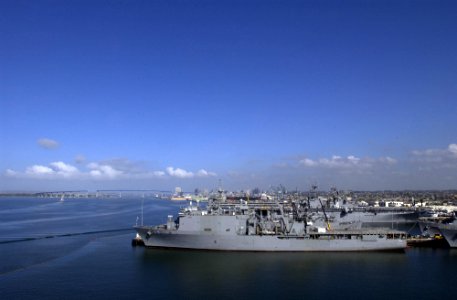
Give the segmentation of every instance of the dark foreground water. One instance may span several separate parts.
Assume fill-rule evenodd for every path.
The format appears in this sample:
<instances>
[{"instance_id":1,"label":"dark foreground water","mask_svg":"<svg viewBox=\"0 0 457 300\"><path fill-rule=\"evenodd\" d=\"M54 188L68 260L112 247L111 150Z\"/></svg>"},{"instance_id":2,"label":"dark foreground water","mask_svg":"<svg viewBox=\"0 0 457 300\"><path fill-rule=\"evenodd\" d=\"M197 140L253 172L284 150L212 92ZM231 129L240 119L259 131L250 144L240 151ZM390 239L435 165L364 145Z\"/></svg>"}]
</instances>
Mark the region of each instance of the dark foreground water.
<instances>
[{"instance_id":1,"label":"dark foreground water","mask_svg":"<svg viewBox=\"0 0 457 300\"><path fill-rule=\"evenodd\" d=\"M88 299L92 298L135 299L318 299L454 299L457 282L457 250L447 249L409 249L404 253L249 253L159 250L131 247L131 240L134 236L132 228L141 210L141 199L67 199L62 203L55 199L25 198L0 198L0 299ZM181 204L146 198L144 202L144 224L164 223L168 214L176 214Z\"/></svg>"}]
</instances>

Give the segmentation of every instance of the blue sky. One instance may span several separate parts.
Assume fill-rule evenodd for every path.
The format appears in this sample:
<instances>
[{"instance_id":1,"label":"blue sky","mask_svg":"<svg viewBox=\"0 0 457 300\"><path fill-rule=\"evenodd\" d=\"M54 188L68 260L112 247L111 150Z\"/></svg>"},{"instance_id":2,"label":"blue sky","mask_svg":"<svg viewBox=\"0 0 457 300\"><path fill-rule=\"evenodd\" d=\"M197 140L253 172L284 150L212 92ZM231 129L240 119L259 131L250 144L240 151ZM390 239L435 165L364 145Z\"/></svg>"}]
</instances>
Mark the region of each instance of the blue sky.
<instances>
[{"instance_id":1,"label":"blue sky","mask_svg":"<svg viewBox=\"0 0 457 300\"><path fill-rule=\"evenodd\" d=\"M457 5L455 1L0 1L0 190L29 190L127 188L216 188L219 180L229 189L265 188L281 184L291 188L307 189L312 182L326 189L334 185L342 189L432 189L457 188Z\"/></svg>"}]
</instances>

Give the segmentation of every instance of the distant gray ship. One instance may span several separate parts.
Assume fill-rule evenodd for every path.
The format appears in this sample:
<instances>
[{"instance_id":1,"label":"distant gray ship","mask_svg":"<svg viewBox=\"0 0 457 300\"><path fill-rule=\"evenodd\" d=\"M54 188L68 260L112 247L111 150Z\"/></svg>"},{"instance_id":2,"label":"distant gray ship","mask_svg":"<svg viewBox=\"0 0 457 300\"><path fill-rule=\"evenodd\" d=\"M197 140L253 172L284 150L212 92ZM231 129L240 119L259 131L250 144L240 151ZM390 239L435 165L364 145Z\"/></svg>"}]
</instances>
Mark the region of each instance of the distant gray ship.
<instances>
[{"instance_id":1,"label":"distant gray ship","mask_svg":"<svg viewBox=\"0 0 457 300\"><path fill-rule=\"evenodd\" d=\"M437 227L440 231L448 243L452 248L457 248L457 223L453 223L449 224L438 224Z\"/></svg>"},{"instance_id":2,"label":"distant gray ship","mask_svg":"<svg viewBox=\"0 0 457 300\"><path fill-rule=\"evenodd\" d=\"M420 212L414 208L404 207L364 207L336 202L336 206L333 202L331 205L311 204L308 213L308 218L317 223L329 222L332 228L341 230L358 229L366 228L367 229L393 229L405 231L409 231L417 222L420 215ZM332 201L324 200L324 204Z\"/></svg>"},{"instance_id":3,"label":"distant gray ship","mask_svg":"<svg viewBox=\"0 0 457 300\"><path fill-rule=\"evenodd\" d=\"M227 203L223 200L211 199L205 209L190 204L187 208L181 210L176 221L170 215L166 224L155 226L136 226L137 233L148 247L156 247L211 250L246 251L368 251L397 250L406 248L406 233L394 230L357 228L331 229L328 217L325 212L321 212L325 221L322 225L313 223L309 208L304 201L292 202L285 201L263 202L253 203L241 200L237 203ZM312 216L317 217L319 212L315 211Z\"/></svg>"},{"instance_id":4,"label":"distant gray ship","mask_svg":"<svg viewBox=\"0 0 457 300\"><path fill-rule=\"evenodd\" d=\"M428 236L433 236L442 235L446 240L450 247L457 248L457 225L455 212L438 212L430 215L419 218L419 226L423 235Z\"/></svg>"},{"instance_id":5,"label":"distant gray ship","mask_svg":"<svg viewBox=\"0 0 457 300\"><path fill-rule=\"evenodd\" d=\"M457 248L457 223L444 223L425 221L420 222L421 229L424 235L434 236L437 235L442 235L446 240L450 247Z\"/></svg>"}]
</instances>

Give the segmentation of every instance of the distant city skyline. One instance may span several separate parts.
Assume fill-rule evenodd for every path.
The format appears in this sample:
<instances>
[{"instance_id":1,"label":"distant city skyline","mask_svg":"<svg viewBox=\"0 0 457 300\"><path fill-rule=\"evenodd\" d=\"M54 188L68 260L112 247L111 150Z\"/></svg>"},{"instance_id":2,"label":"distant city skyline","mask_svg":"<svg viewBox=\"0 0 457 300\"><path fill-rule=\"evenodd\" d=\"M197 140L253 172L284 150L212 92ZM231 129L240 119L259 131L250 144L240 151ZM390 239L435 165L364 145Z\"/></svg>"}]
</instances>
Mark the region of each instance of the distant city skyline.
<instances>
[{"instance_id":1,"label":"distant city skyline","mask_svg":"<svg viewBox=\"0 0 457 300\"><path fill-rule=\"evenodd\" d=\"M313 183L326 190L335 185L340 189L364 190L457 189L457 22L455 1L89 1L45 1L1 1L0 9L0 191L37 191L75 189L173 189L178 186L189 192L197 188L217 189L220 180L224 188L232 190L263 189L281 184L290 189L307 190Z\"/></svg>"}]
</instances>

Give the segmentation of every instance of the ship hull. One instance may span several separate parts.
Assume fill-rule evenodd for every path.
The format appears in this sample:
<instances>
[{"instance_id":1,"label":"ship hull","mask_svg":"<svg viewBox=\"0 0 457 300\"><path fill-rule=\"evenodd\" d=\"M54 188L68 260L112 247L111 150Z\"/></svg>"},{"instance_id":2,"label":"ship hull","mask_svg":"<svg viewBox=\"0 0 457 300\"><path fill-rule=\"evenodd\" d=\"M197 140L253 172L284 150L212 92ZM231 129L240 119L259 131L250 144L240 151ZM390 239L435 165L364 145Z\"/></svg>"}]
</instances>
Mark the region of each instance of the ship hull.
<instances>
[{"instance_id":1,"label":"ship hull","mask_svg":"<svg viewBox=\"0 0 457 300\"><path fill-rule=\"evenodd\" d=\"M418 222L420 230L423 235L433 236L442 234L440 229L436 226L438 226L438 223L422 221L420 222Z\"/></svg>"},{"instance_id":2,"label":"ship hull","mask_svg":"<svg viewBox=\"0 0 457 300\"><path fill-rule=\"evenodd\" d=\"M331 235L309 236L287 236L265 235L263 236L210 234L192 233L179 233L176 231L151 231L151 229L146 227L138 227L137 231L147 247L175 248L226 251L245 251L286 252L313 252L329 251L333 252L340 251L384 251L401 250L406 248L406 240L398 239L381 239L376 236L368 235L359 238L345 239Z\"/></svg>"},{"instance_id":3,"label":"ship hull","mask_svg":"<svg viewBox=\"0 0 457 300\"><path fill-rule=\"evenodd\" d=\"M457 248L457 226L455 225L439 225L439 227L438 227L443 236L446 240L451 248Z\"/></svg>"}]
</instances>

